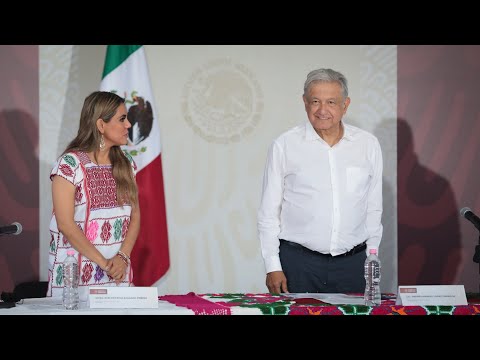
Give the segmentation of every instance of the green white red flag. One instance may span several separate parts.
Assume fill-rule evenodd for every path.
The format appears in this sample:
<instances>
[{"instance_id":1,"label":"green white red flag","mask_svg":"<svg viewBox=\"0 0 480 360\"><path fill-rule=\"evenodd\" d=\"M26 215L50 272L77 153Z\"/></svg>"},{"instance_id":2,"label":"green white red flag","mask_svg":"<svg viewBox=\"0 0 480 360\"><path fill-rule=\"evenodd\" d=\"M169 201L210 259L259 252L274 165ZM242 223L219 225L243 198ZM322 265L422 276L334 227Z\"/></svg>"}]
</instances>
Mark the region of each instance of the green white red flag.
<instances>
[{"instance_id":1,"label":"green white red flag","mask_svg":"<svg viewBox=\"0 0 480 360\"><path fill-rule=\"evenodd\" d=\"M133 271L133 282L135 286L151 286L165 274L170 264L169 257L168 238L161 155L161 149L160 128L149 77L149 72L143 45L108 45L100 90L114 92L125 98L128 111L128 120L132 123L132 127L129 131L129 144L123 147L133 158L138 168L136 179L138 187L141 218L140 232L131 255L131 259Z\"/></svg>"}]
</instances>

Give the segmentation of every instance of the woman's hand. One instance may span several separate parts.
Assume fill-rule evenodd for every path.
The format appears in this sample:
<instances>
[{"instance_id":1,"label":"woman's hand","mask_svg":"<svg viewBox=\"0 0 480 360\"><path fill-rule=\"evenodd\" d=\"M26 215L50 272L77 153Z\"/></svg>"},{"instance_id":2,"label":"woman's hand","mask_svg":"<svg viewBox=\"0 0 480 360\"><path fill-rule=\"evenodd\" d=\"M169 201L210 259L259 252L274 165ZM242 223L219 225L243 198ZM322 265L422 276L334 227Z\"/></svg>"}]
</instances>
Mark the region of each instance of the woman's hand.
<instances>
[{"instance_id":1,"label":"woman's hand","mask_svg":"<svg viewBox=\"0 0 480 360\"><path fill-rule=\"evenodd\" d=\"M114 257L108 260L110 265L109 269L107 273L110 276L114 279L116 284L118 284L124 279L126 275L127 265L122 259L122 258L116 255Z\"/></svg>"},{"instance_id":2,"label":"woman's hand","mask_svg":"<svg viewBox=\"0 0 480 360\"><path fill-rule=\"evenodd\" d=\"M103 266L99 264L100 268L107 273L108 273L108 272L112 266L112 259L105 259Z\"/></svg>"}]
</instances>

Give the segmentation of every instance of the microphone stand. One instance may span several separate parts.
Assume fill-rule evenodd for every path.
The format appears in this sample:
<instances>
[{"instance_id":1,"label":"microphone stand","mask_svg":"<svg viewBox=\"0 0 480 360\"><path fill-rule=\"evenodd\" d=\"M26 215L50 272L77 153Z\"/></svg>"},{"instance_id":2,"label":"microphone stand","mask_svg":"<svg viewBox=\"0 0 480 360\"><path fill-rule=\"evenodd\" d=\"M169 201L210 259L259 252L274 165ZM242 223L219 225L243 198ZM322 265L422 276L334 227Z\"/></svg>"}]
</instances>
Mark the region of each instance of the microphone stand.
<instances>
[{"instance_id":1,"label":"microphone stand","mask_svg":"<svg viewBox=\"0 0 480 360\"><path fill-rule=\"evenodd\" d=\"M0 298L0 309L16 307L16 303L14 297L9 293L2 292ZM0 236L9 235L17 235L17 233L8 232L3 229L6 229L6 227L2 227L3 230L0 231ZM21 231L21 225L17 223L15 223L11 225L15 225L14 224L20 225L20 229L18 231L18 226L17 229L18 235Z\"/></svg>"},{"instance_id":2,"label":"microphone stand","mask_svg":"<svg viewBox=\"0 0 480 360\"><path fill-rule=\"evenodd\" d=\"M0 309L16 307L15 300L13 294L2 292L1 297L0 305Z\"/></svg>"},{"instance_id":3,"label":"microphone stand","mask_svg":"<svg viewBox=\"0 0 480 360\"><path fill-rule=\"evenodd\" d=\"M9 308L15 307L16 306L14 302L0 302L0 309Z\"/></svg>"},{"instance_id":4,"label":"microphone stand","mask_svg":"<svg viewBox=\"0 0 480 360\"><path fill-rule=\"evenodd\" d=\"M4 299L8 297L7 293L3 292L2 291L0 298L0 309L16 307L14 299L13 301L6 300ZM7 235L8 235L8 233L0 232L0 236Z\"/></svg>"},{"instance_id":5,"label":"microphone stand","mask_svg":"<svg viewBox=\"0 0 480 360\"><path fill-rule=\"evenodd\" d=\"M480 273L480 234L479 237L479 243L475 248L475 252L473 258L473 260L474 262L479 264L479 275ZM480 283L479 285L479 293L480 291Z\"/></svg>"}]
</instances>

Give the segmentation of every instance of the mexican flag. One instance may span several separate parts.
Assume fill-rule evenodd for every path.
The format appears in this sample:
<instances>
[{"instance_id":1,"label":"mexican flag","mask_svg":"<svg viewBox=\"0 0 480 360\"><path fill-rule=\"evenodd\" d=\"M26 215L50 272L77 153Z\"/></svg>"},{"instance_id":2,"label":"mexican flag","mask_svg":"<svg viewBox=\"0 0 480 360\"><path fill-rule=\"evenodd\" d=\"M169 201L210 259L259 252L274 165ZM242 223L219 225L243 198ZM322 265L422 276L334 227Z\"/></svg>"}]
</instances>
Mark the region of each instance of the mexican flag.
<instances>
[{"instance_id":1,"label":"mexican flag","mask_svg":"<svg viewBox=\"0 0 480 360\"><path fill-rule=\"evenodd\" d=\"M136 179L138 187L141 218L141 225L138 237L131 255L131 259L133 271L133 282L135 286L151 286L165 274L169 267L169 259L168 238L161 157L161 145L159 124L149 77L144 48L142 45L108 45L100 90L114 92L125 98L128 111L128 119L132 125L129 131L129 144L123 147L132 156L138 167Z\"/></svg>"}]
</instances>

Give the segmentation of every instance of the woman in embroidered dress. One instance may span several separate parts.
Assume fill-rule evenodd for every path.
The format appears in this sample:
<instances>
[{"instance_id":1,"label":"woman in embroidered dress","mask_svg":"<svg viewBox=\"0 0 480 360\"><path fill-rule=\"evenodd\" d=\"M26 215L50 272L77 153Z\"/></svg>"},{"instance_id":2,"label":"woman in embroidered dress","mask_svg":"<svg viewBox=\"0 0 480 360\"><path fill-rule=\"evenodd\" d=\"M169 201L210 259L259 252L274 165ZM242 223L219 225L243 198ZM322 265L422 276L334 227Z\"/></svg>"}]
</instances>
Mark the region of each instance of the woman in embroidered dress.
<instances>
[{"instance_id":1,"label":"woman in embroidered dress","mask_svg":"<svg viewBox=\"0 0 480 360\"><path fill-rule=\"evenodd\" d=\"M50 225L51 239L49 253L49 280L47 296L61 296L63 287L62 264L68 251L72 248L76 251L80 274L79 292L81 300L86 300L88 287L93 285L108 286L113 285L130 286L133 276L130 264L130 256L138 234L140 225L140 215L138 203L138 195L135 178L136 166L131 156L119 147L128 143L128 129L132 126L127 118L127 110L123 98L111 92L95 91L86 98L81 113L78 134L55 163L50 175L52 183L53 214Z\"/></svg>"}]
</instances>

